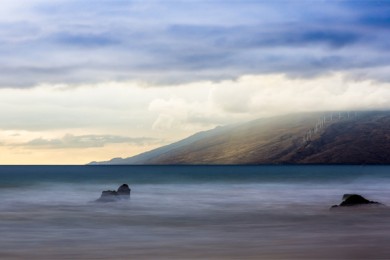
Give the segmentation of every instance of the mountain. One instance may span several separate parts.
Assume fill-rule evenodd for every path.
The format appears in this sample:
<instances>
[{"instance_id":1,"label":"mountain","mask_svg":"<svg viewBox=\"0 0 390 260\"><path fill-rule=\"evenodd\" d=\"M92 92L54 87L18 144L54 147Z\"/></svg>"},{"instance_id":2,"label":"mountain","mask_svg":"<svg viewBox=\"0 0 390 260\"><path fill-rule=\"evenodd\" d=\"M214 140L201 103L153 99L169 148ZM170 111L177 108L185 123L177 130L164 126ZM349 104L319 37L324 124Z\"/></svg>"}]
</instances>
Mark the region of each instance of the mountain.
<instances>
[{"instance_id":1,"label":"mountain","mask_svg":"<svg viewBox=\"0 0 390 260\"><path fill-rule=\"evenodd\" d=\"M346 164L385 164L390 163L390 111L374 111L360 112L328 112L297 114L260 119L242 124L220 127L207 131L201 132L175 143L125 159L116 158L106 162L92 162L91 165L102 164L234 164Z\"/></svg>"}]
</instances>

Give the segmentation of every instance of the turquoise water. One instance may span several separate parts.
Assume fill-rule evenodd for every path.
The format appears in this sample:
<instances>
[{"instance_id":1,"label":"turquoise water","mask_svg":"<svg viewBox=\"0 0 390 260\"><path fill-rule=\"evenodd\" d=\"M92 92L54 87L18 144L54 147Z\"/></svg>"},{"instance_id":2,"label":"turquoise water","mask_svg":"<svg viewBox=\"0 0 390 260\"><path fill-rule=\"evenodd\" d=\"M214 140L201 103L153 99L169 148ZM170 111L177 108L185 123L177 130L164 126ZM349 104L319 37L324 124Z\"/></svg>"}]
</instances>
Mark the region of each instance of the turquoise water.
<instances>
[{"instance_id":1,"label":"turquoise water","mask_svg":"<svg viewBox=\"0 0 390 260\"><path fill-rule=\"evenodd\" d=\"M62 183L88 183L125 182L137 184L192 183L254 183L277 182L285 183L292 182L350 182L360 178L381 179L386 179L390 178L389 166L351 166L346 165L342 166L0 166L0 185L4 186L9 185L13 186L38 184L43 182Z\"/></svg>"},{"instance_id":2,"label":"turquoise water","mask_svg":"<svg viewBox=\"0 0 390 260\"><path fill-rule=\"evenodd\" d=\"M390 166L384 166L0 166L0 259L257 259L319 259L390 258L390 251L388 247L390 222L390 211L386 208L350 209L330 212L329 206L340 203L343 193L359 193L370 199L390 205ZM102 190L115 189L122 183L128 183L132 189L130 201L100 204L92 202L99 197Z\"/></svg>"}]
</instances>

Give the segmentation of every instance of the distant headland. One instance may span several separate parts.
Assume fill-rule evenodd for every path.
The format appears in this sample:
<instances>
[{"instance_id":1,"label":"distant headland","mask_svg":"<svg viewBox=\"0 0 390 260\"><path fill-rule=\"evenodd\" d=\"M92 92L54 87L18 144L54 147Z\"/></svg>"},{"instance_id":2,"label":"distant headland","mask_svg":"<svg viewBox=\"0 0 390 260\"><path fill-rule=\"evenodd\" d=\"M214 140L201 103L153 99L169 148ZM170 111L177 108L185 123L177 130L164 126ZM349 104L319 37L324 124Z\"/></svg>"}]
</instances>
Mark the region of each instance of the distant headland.
<instances>
[{"instance_id":1,"label":"distant headland","mask_svg":"<svg viewBox=\"0 0 390 260\"><path fill-rule=\"evenodd\" d=\"M390 164L390 111L332 111L324 112L303 113L260 119L240 124L218 127L214 129L197 133L185 139L129 158L116 158L103 162L91 162L90 165L138 165L147 164L151 165L178 164L324 164Z\"/></svg>"}]
</instances>

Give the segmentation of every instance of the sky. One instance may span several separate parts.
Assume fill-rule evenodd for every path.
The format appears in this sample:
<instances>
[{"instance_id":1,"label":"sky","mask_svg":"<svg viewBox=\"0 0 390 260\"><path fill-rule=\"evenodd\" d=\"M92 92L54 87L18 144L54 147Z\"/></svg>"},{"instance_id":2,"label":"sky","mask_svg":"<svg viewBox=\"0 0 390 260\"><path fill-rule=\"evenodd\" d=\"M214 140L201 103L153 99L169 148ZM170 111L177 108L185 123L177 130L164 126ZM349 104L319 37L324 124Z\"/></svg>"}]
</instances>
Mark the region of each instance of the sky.
<instances>
[{"instance_id":1,"label":"sky","mask_svg":"<svg viewBox=\"0 0 390 260\"><path fill-rule=\"evenodd\" d=\"M128 157L184 138L194 133L219 126L289 113L312 111L390 109L390 1L384 0L309 0L165 0L0 0L0 164L82 164L119 157Z\"/></svg>"}]
</instances>

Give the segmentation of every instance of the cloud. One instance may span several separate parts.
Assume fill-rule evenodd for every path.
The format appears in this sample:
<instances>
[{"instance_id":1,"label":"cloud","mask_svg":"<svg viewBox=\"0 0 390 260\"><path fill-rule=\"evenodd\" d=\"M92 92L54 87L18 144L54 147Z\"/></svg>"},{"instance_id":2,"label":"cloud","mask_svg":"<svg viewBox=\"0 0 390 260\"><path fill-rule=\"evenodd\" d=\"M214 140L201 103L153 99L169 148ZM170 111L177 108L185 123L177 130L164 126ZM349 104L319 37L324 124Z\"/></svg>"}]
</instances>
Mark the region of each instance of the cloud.
<instances>
[{"instance_id":1,"label":"cloud","mask_svg":"<svg viewBox=\"0 0 390 260\"><path fill-rule=\"evenodd\" d=\"M368 80L353 80L345 75L336 73L310 79L294 78L289 78L284 75L277 74L271 75L248 75L233 82L226 81L213 89L211 96L212 102L223 111L233 114L252 115L259 117L292 113L303 112L341 110L360 110L383 109L389 109L390 107L386 100L390 97L390 85L387 83L379 83Z\"/></svg>"},{"instance_id":2,"label":"cloud","mask_svg":"<svg viewBox=\"0 0 390 260\"><path fill-rule=\"evenodd\" d=\"M32 0L22 5L14 1L3 0L0 15L0 53L2 57L0 64L0 88L17 88L38 86L43 83L54 84L72 84L135 80L158 84L180 84L197 81L234 79L246 74L284 73L292 76L307 77L338 71L347 72L358 69L371 70L390 66L390 53L386 50L390 40L388 31L390 5L385 1L294 1L178 1L132 1L128 0L112 1L69 1ZM387 73L366 74L376 80L388 81Z\"/></svg>"},{"instance_id":3,"label":"cloud","mask_svg":"<svg viewBox=\"0 0 390 260\"><path fill-rule=\"evenodd\" d=\"M167 98L155 98L149 105L149 111L155 114L156 118L153 124L154 129L161 131L168 131L179 132L189 128L195 131L207 129L220 125L224 125L247 121L259 118L294 113L320 111L334 111L390 109L388 101L390 97L390 84L377 82L365 79L356 79L348 74L338 73L332 73L323 76L310 78L294 78L281 74L255 75L246 75L234 80L226 80L218 82L199 83L196 87L195 83L177 87L179 89L185 89L191 94L195 87L206 89L209 93L202 98L197 95L189 96L178 95Z\"/></svg>"},{"instance_id":4,"label":"cloud","mask_svg":"<svg viewBox=\"0 0 390 260\"><path fill-rule=\"evenodd\" d=\"M29 140L42 136L51 138L68 133L83 135L87 133L108 133L121 136L154 136L161 139L174 140L199 130L203 130L216 126L254 119L259 117L314 110L390 108L386 100L390 99L390 84L366 79L374 76L378 77L387 70L368 70L361 69L347 73L331 73L319 76L315 75L306 78L296 77L278 73L245 75L235 79L226 79L218 82L208 81L200 81L173 86L140 88L135 82L109 82L98 84L85 85L75 88L66 85L52 86L43 86L27 90L19 90L6 89L0 90L0 130L19 131L27 131L34 135Z\"/></svg>"},{"instance_id":5,"label":"cloud","mask_svg":"<svg viewBox=\"0 0 390 260\"><path fill-rule=\"evenodd\" d=\"M78 136L70 134L67 134L61 138L50 139L40 138L35 139L19 145L31 149L57 149L80 148L84 148L103 147L108 144L114 144L125 143L134 145L139 146L152 143L156 143L158 139L146 137L138 137L136 138L120 136L110 135L80 135Z\"/></svg>"},{"instance_id":6,"label":"cloud","mask_svg":"<svg viewBox=\"0 0 390 260\"><path fill-rule=\"evenodd\" d=\"M151 93L131 82L119 83L105 82L97 85L84 85L74 89L71 85L42 86L31 89L4 89L0 90L0 129L7 130L24 130L36 132L58 131L63 130L62 134L69 132L77 134L82 134L96 132L95 129L109 129L100 131L98 133L111 133L115 132L115 135L127 135L129 130L132 129L132 135L139 136L144 134L143 130L137 130L143 125L148 125L151 117L145 113L149 100L155 97L155 93ZM81 129L88 129L83 132L78 131Z\"/></svg>"},{"instance_id":7,"label":"cloud","mask_svg":"<svg viewBox=\"0 0 390 260\"><path fill-rule=\"evenodd\" d=\"M116 40L115 37L109 34L106 35L102 33L98 34L89 34L91 33L83 34L62 33L57 35L52 36L53 41L61 45L70 47L72 46L86 48L93 48L110 46L119 44L119 41Z\"/></svg>"},{"instance_id":8,"label":"cloud","mask_svg":"<svg viewBox=\"0 0 390 260\"><path fill-rule=\"evenodd\" d=\"M214 112L205 101L189 100L182 97L172 97L168 99L156 98L149 105L148 111L159 114L157 118L152 125L153 129L163 130L180 129L180 128L187 129L191 129L192 131L209 126L213 126L216 122L213 116ZM205 120L209 117L209 121Z\"/></svg>"},{"instance_id":9,"label":"cloud","mask_svg":"<svg viewBox=\"0 0 390 260\"><path fill-rule=\"evenodd\" d=\"M354 12L356 22L365 27L369 27L372 29L379 28L388 29L390 24L390 1L342 1L341 5Z\"/></svg>"}]
</instances>

